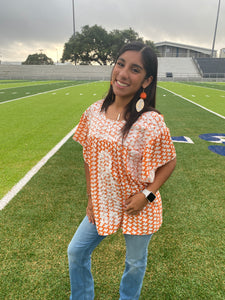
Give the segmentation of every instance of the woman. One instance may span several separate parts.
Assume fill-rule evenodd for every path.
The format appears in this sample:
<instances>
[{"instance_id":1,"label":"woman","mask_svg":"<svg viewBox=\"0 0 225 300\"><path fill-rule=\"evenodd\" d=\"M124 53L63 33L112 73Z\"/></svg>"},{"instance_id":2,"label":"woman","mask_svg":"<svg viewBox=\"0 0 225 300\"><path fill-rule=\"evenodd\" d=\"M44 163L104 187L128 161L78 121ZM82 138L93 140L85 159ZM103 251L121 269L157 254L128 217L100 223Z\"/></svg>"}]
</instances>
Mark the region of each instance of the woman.
<instances>
[{"instance_id":1,"label":"woman","mask_svg":"<svg viewBox=\"0 0 225 300\"><path fill-rule=\"evenodd\" d=\"M157 57L149 47L139 42L134 42L124 46L119 54L112 72L111 85L106 98L91 105L82 116L73 138L83 146L83 152L87 187L88 203L85 217L76 232L68 248L69 267L71 286L71 299L94 299L94 283L91 271L91 253L106 236L114 233L121 227L126 243L126 254L125 267L120 286L120 299L139 299L147 263L148 245L153 233L158 230L162 222L162 207L159 189L172 173L176 165L175 150L170 135L169 130L164 123L163 118L155 108L155 103L157 76Z\"/></svg>"}]
</instances>

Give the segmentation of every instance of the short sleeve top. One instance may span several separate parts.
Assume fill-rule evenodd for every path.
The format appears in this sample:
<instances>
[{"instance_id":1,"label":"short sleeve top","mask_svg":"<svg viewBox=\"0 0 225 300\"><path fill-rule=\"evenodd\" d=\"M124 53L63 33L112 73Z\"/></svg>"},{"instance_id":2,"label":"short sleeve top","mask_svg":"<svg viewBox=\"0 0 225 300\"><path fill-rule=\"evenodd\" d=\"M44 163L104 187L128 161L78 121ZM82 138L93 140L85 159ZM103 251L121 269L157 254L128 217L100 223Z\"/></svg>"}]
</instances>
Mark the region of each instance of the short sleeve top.
<instances>
[{"instance_id":1,"label":"short sleeve top","mask_svg":"<svg viewBox=\"0 0 225 300\"><path fill-rule=\"evenodd\" d=\"M89 165L91 193L95 221L99 235L109 235L114 233L121 227L124 234L139 235L151 234L157 231L162 223L162 206L160 193L156 192L156 198L152 203L148 203L138 215L128 215L124 210L125 200L142 190L154 181L155 173L156 169L175 158L176 155L174 146L172 142L169 130L164 121L163 116L154 111L143 113L139 118L132 126L125 140L122 141L121 129L124 125L125 121L116 121L106 118L105 113L100 111L103 101L102 99L89 107L83 114L78 125L77 125L73 139L78 142L83 146L83 152L84 160Z\"/></svg>"}]
</instances>

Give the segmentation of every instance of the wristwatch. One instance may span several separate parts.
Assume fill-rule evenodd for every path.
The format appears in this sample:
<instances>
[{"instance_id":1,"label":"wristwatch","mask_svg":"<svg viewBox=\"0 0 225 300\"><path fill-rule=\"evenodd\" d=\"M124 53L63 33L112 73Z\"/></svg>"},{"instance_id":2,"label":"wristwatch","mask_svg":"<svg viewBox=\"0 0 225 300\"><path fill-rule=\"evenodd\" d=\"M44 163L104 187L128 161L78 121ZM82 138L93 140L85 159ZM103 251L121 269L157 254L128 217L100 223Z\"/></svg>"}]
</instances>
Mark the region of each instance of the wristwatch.
<instances>
[{"instance_id":1,"label":"wristwatch","mask_svg":"<svg viewBox=\"0 0 225 300\"><path fill-rule=\"evenodd\" d=\"M153 202L154 201L156 197L153 192L152 192L147 189L145 189L141 192L145 195L146 199L150 202Z\"/></svg>"}]
</instances>

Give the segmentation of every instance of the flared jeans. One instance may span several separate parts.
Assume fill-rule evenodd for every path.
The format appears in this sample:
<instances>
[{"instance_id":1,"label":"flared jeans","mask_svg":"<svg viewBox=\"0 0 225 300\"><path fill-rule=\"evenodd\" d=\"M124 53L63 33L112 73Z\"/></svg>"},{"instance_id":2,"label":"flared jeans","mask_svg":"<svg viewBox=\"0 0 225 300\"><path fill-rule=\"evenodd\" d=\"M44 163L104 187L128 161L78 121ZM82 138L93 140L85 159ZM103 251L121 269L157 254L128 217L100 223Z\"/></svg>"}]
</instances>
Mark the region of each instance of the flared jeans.
<instances>
[{"instance_id":1,"label":"flared jeans","mask_svg":"<svg viewBox=\"0 0 225 300\"><path fill-rule=\"evenodd\" d=\"M68 247L69 270L71 287L71 293L70 300L94 300L94 282L91 271L91 255L93 251L106 236L100 236L97 231L96 226L90 222L86 216L78 228ZM126 245L126 251L125 268L120 285L120 300L135 300L139 299L140 294L147 264L148 246L152 235L130 235L124 234Z\"/></svg>"}]
</instances>

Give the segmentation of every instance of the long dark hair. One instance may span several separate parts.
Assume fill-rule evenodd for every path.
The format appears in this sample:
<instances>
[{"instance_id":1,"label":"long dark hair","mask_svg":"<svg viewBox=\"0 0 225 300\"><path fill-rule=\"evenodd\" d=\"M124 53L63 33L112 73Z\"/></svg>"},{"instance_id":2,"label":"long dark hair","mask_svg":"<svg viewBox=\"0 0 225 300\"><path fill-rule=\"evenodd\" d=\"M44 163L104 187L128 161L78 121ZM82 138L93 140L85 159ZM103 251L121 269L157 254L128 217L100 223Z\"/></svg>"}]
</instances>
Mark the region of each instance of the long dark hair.
<instances>
[{"instance_id":1,"label":"long dark hair","mask_svg":"<svg viewBox=\"0 0 225 300\"><path fill-rule=\"evenodd\" d=\"M143 109L139 112L136 111L136 103L140 97L140 93L143 91L141 87L136 93L133 98L126 107L125 114L125 118L126 122L122 130L123 139L128 135L129 131L132 126L143 113L147 111L155 111L159 112L155 109L156 99L157 73L158 63L157 57L154 51L148 46L141 42L132 42L125 45L120 51L117 57L116 61L124 52L129 51L134 51L141 52L143 65L146 72L146 78L153 77L151 84L145 88L145 93L147 94L147 98L144 101L145 104ZM115 95L111 84L109 90L104 101L101 110L106 112L108 108L115 100Z\"/></svg>"}]
</instances>

